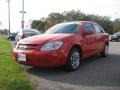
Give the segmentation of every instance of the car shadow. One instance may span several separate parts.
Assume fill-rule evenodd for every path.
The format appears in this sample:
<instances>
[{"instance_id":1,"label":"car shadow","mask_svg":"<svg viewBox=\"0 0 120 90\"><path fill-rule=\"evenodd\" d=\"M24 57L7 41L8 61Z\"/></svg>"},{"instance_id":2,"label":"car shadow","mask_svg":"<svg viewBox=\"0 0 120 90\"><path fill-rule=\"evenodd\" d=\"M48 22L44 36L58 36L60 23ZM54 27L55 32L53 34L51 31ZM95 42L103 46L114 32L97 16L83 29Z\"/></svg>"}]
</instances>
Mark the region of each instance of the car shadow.
<instances>
[{"instance_id":1,"label":"car shadow","mask_svg":"<svg viewBox=\"0 0 120 90\"><path fill-rule=\"evenodd\" d=\"M58 68L48 69L34 68L30 68L26 70L28 73L39 77L44 79L53 81L62 82L70 84L78 85L89 86L120 86L120 55L110 54L108 57L104 58L97 56L92 57L90 58L84 59L83 63L81 64L79 69L77 71L71 72L66 72L63 67Z\"/></svg>"}]
</instances>

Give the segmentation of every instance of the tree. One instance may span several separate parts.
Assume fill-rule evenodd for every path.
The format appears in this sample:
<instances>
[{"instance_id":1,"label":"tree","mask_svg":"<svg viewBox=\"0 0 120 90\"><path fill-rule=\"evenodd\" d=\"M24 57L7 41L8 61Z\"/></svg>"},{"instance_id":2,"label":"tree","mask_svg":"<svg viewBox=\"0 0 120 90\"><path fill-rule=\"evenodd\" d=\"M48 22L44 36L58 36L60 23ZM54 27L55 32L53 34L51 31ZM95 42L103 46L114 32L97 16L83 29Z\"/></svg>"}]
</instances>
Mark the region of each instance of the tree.
<instances>
[{"instance_id":1,"label":"tree","mask_svg":"<svg viewBox=\"0 0 120 90\"><path fill-rule=\"evenodd\" d=\"M114 33L120 31L120 18L116 18L118 19L115 19L113 23L113 27Z\"/></svg>"},{"instance_id":2,"label":"tree","mask_svg":"<svg viewBox=\"0 0 120 90\"><path fill-rule=\"evenodd\" d=\"M95 14L88 15L83 13L79 10L72 10L70 11L65 11L61 13L54 12L49 14L48 17L44 18L42 18L39 20L33 20L33 21L31 25L32 28L35 28L41 31L45 31L46 30L52 26L58 23L64 22L67 21L92 21L96 22L102 26L106 31L106 32L111 33L112 33L117 30L120 29L120 19L118 19L114 22L110 20L110 17L105 16L93 15Z\"/></svg>"},{"instance_id":3,"label":"tree","mask_svg":"<svg viewBox=\"0 0 120 90\"><path fill-rule=\"evenodd\" d=\"M10 32L9 31L8 29L2 29L4 30L0 30L0 34L2 34L6 35Z\"/></svg>"},{"instance_id":4,"label":"tree","mask_svg":"<svg viewBox=\"0 0 120 90\"><path fill-rule=\"evenodd\" d=\"M37 30L44 32L45 23L43 21L39 20L33 20L31 26L31 28L35 29L39 29Z\"/></svg>"},{"instance_id":5,"label":"tree","mask_svg":"<svg viewBox=\"0 0 120 90\"><path fill-rule=\"evenodd\" d=\"M51 13L49 14L47 19L50 21L51 21L52 25L54 25L58 23L60 23L64 21L64 16L62 14L58 13Z\"/></svg>"},{"instance_id":6,"label":"tree","mask_svg":"<svg viewBox=\"0 0 120 90\"><path fill-rule=\"evenodd\" d=\"M86 15L79 10L75 11L76 10L72 10L67 12L65 11L61 14L63 14L66 21L79 21L84 19L85 16Z\"/></svg>"}]
</instances>

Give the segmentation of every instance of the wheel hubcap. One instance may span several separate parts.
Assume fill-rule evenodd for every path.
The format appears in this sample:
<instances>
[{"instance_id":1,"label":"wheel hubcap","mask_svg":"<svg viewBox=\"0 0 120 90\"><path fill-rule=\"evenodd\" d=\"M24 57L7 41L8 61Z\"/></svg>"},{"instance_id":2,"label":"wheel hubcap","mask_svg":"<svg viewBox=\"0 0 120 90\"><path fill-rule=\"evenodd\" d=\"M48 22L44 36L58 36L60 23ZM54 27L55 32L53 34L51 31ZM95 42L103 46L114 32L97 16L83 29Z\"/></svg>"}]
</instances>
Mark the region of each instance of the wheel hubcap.
<instances>
[{"instance_id":1,"label":"wheel hubcap","mask_svg":"<svg viewBox=\"0 0 120 90\"><path fill-rule=\"evenodd\" d=\"M74 69L75 69L79 66L80 62L80 57L79 52L75 51L74 51L71 56L71 64Z\"/></svg>"}]
</instances>

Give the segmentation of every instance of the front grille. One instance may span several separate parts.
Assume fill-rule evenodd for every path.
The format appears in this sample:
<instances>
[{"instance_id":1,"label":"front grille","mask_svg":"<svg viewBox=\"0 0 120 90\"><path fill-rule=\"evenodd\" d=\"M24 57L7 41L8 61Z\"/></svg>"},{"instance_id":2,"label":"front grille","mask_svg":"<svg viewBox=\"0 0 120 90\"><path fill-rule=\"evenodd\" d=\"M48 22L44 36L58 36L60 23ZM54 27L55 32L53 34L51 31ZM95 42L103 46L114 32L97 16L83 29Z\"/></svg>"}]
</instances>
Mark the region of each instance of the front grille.
<instances>
[{"instance_id":1,"label":"front grille","mask_svg":"<svg viewBox=\"0 0 120 90\"><path fill-rule=\"evenodd\" d=\"M33 50L37 48L38 46L38 44L19 44L17 48L19 50Z\"/></svg>"}]
</instances>

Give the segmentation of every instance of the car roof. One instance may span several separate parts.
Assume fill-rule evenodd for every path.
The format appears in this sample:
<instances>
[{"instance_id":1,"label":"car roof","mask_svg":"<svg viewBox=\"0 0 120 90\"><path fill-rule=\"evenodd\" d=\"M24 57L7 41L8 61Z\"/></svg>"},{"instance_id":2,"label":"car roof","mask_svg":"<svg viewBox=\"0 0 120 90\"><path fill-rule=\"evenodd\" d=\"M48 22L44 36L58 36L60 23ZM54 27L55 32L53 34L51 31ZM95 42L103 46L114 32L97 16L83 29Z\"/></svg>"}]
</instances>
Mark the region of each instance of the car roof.
<instances>
[{"instance_id":1,"label":"car roof","mask_svg":"<svg viewBox=\"0 0 120 90\"><path fill-rule=\"evenodd\" d=\"M116 34L120 34L120 32L115 32L117 33L113 33Z\"/></svg>"},{"instance_id":2,"label":"car roof","mask_svg":"<svg viewBox=\"0 0 120 90\"><path fill-rule=\"evenodd\" d=\"M85 23L94 23L95 24L97 22L89 21L73 21L69 22L63 22L66 24L77 24L81 25Z\"/></svg>"}]
</instances>

